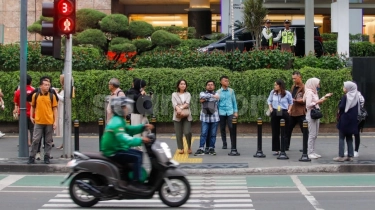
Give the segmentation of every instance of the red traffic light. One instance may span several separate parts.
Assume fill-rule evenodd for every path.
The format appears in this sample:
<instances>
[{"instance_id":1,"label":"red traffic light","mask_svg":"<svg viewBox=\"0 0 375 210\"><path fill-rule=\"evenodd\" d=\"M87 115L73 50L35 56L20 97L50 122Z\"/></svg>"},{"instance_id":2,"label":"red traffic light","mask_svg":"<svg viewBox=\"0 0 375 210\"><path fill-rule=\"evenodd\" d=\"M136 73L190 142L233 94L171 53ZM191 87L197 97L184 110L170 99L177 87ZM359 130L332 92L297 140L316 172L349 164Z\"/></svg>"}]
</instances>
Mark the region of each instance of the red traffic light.
<instances>
[{"instance_id":1,"label":"red traffic light","mask_svg":"<svg viewBox=\"0 0 375 210\"><path fill-rule=\"evenodd\" d=\"M59 31L63 34L71 34L73 30L74 32L75 27L74 22L71 18L67 17L63 18L60 18L58 21L58 25Z\"/></svg>"},{"instance_id":2,"label":"red traffic light","mask_svg":"<svg viewBox=\"0 0 375 210\"><path fill-rule=\"evenodd\" d=\"M67 0L60 0L57 7L58 13L60 15L69 16L75 9L74 5L71 1Z\"/></svg>"}]
</instances>

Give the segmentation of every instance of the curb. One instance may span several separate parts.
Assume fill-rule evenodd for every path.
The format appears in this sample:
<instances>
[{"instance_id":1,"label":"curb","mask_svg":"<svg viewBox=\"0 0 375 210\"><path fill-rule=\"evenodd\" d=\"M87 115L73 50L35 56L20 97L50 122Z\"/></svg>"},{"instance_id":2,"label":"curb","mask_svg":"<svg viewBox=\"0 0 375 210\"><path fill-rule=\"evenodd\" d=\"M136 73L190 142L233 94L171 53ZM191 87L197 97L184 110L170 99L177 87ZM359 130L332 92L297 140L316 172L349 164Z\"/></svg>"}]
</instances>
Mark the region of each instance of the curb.
<instances>
[{"instance_id":1,"label":"curb","mask_svg":"<svg viewBox=\"0 0 375 210\"><path fill-rule=\"evenodd\" d=\"M341 165L327 165L305 166L276 167L254 168L244 168L210 169L183 169L190 175L271 175L290 174L294 174L323 173L368 173L375 172L375 164L368 164L364 165L356 164L343 164ZM62 164L52 164L48 165L42 164L35 164L31 165L23 164L0 164L0 172L5 173L69 173L70 169Z\"/></svg>"}]
</instances>

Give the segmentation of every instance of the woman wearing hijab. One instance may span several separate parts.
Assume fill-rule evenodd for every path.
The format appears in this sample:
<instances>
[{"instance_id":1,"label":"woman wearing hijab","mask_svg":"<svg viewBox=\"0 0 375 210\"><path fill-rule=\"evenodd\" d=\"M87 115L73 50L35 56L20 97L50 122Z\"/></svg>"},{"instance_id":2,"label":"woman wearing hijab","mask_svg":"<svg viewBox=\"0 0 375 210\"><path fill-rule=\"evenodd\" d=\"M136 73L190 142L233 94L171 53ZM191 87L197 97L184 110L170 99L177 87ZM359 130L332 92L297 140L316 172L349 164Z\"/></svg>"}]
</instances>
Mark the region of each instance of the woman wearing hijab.
<instances>
[{"instance_id":1,"label":"woman wearing hijab","mask_svg":"<svg viewBox=\"0 0 375 210\"><path fill-rule=\"evenodd\" d=\"M338 162L349 161L353 161L354 152L353 149L353 140L352 135L358 134L358 121L357 119L360 107L359 104L359 94L357 90L357 85L350 81L344 82L343 90L345 94L341 99L339 105L339 115L337 127L339 131L339 156L332 159ZM344 155L344 146L345 148L344 141L346 139L348 150L348 155L346 158Z\"/></svg>"},{"instance_id":2,"label":"woman wearing hijab","mask_svg":"<svg viewBox=\"0 0 375 210\"><path fill-rule=\"evenodd\" d=\"M303 97L303 99L306 104L307 113L306 114L306 119L308 122L309 137L308 138L308 156L311 160L312 159L320 158L322 156L315 152L315 142L317 138L319 131L319 127L320 119L312 119L311 116L311 110L314 108L320 109L319 105L323 103L329 97L333 94L329 93L320 99L319 100L318 91L320 88L320 80L317 78L311 78L306 81L305 88L305 93Z\"/></svg>"}]
</instances>

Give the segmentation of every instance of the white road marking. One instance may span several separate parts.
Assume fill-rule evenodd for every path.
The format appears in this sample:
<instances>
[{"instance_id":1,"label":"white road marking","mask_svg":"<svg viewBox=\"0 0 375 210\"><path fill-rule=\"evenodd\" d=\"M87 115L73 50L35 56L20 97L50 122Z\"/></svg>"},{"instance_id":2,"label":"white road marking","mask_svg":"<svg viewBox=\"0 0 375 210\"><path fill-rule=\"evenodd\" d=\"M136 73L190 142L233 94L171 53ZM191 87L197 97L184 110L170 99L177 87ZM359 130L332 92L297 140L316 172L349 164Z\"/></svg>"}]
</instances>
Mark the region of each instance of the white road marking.
<instances>
[{"instance_id":1,"label":"white road marking","mask_svg":"<svg viewBox=\"0 0 375 210\"><path fill-rule=\"evenodd\" d=\"M315 197L310 194L310 193L306 188L301 182L297 176L296 175L292 175L291 178L297 187L300 191L310 203L313 207L316 210L323 210L325 209L321 208L319 203L315 198Z\"/></svg>"},{"instance_id":2,"label":"white road marking","mask_svg":"<svg viewBox=\"0 0 375 210\"><path fill-rule=\"evenodd\" d=\"M5 178L0 180L0 191L12 184L21 179L26 176L24 175L10 175L6 177Z\"/></svg>"}]
</instances>

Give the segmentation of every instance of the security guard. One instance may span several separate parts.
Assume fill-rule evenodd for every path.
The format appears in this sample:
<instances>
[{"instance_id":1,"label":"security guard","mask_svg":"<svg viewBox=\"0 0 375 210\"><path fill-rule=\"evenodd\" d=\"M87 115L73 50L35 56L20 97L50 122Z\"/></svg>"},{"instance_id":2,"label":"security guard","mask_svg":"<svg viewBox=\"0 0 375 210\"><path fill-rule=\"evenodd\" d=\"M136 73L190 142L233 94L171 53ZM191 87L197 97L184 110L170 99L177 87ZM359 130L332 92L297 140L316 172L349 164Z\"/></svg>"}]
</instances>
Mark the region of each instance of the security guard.
<instances>
[{"instance_id":1,"label":"security guard","mask_svg":"<svg viewBox=\"0 0 375 210\"><path fill-rule=\"evenodd\" d=\"M265 26L262 31L262 35L261 46L263 50L268 49L272 49L273 45L273 34L270 28L271 23L269 19L268 18L265 22Z\"/></svg>"},{"instance_id":2,"label":"security guard","mask_svg":"<svg viewBox=\"0 0 375 210\"><path fill-rule=\"evenodd\" d=\"M286 19L284 22L285 29L279 31L278 37L274 38L274 41L279 41L281 37L282 39L282 44L290 44L290 49L294 54L294 48L296 45L296 43L297 39L296 34L294 30L290 29L290 20Z\"/></svg>"}]
</instances>

